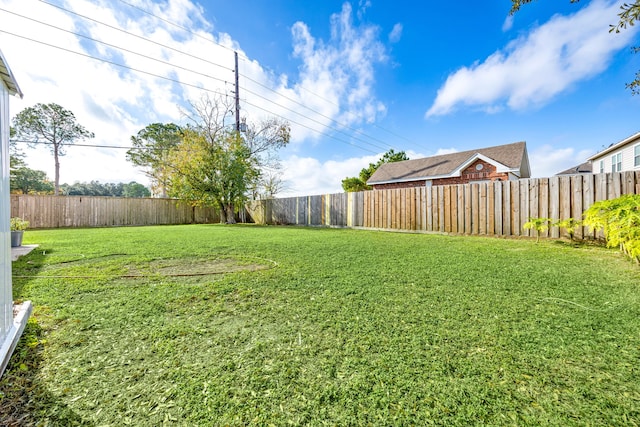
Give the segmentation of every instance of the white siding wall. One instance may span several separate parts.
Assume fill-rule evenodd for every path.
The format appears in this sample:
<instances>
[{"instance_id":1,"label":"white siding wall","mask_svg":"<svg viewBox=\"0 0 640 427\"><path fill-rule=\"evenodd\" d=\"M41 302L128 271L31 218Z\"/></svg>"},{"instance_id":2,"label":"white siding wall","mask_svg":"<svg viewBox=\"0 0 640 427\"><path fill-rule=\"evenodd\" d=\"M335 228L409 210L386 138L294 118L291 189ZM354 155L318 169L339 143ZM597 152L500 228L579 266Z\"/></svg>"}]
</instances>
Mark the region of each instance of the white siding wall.
<instances>
[{"instance_id":1,"label":"white siding wall","mask_svg":"<svg viewBox=\"0 0 640 427\"><path fill-rule=\"evenodd\" d=\"M621 171L629 171L640 170L640 167L634 167L634 147L640 143L640 140L636 140L625 145L614 151L613 151L593 159L593 172L599 174L600 160L604 160L604 172L608 173L612 172L611 167L611 158L619 153L622 153L622 167Z\"/></svg>"},{"instance_id":2,"label":"white siding wall","mask_svg":"<svg viewBox=\"0 0 640 427\"><path fill-rule=\"evenodd\" d=\"M13 324L13 309L12 294L11 271L11 257L9 224L10 220L9 171L9 93L3 82L0 79L0 343L2 343L7 336Z\"/></svg>"}]
</instances>

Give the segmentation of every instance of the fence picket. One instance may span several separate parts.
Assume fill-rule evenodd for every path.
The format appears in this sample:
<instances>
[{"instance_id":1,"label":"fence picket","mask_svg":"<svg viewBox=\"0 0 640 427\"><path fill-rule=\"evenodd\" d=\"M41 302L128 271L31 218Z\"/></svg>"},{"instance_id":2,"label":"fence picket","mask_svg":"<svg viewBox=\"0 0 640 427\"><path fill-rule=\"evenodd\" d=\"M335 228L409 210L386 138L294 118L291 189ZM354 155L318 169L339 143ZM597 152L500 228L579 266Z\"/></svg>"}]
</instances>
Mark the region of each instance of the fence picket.
<instances>
[{"instance_id":1,"label":"fence picket","mask_svg":"<svg viewBox=\"0 0 640 427\"><path fill-rule=\"evenodd\" d=\"M565 176L504 182L466 184L415 188L378 190L347 194L343 193L264 200L249 202L245 208L249 218L259 223L293 224L315 226L352 226L368 228L414 230L470 234L522 235L533 236L531 230L523 230L522 225L531 217L545 216L557 220L570 218L581 219L583 211L597 201L615 198L623 194L640 194L640 172L630 172ZM132 199L103 197L15 195L11 196L11 216L23 218L31 222L31 228L88 227L200 223L219 222L219 212L211 208L193 208L187 204L168 199ZM575 232L578 237L593 235L586 227ZM553 227L547 235L559 237L559 228Z\"/></svg>"}]
</instances>

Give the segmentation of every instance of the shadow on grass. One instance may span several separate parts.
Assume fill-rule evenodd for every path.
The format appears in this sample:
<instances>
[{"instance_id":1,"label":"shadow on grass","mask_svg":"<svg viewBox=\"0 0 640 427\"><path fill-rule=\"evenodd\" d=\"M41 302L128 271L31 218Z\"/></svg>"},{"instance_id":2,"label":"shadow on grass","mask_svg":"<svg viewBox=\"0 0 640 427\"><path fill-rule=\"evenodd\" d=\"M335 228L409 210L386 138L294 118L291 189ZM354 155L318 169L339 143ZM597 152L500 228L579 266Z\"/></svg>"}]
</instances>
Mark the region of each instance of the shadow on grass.
<instances>
[{"instance_id":1,"label":"shadow on grass","mask_svg":"<svg viewBox=\"0 0 640 427\"><path fill-rule=\"evenodd\" d=\"M41 271L45 264L45 251L37 248L27 255L25 255L12 262L12 279L13 297L15 301L20 301L22 298L22 294L25 286L29 281L29 276L36 276Z\"/></svg>"},{"instance_id":2,"label":"shadow on grass","mask_svg":"<svg viewBox=\"0 0 640 427\"><path fill-rule=\"evenodd\" d=\"M57 397L47 391L46 386L38 379L42 357L44 332L32 317L28 323L22 336L12 356L6 371L0 381L0 419L4 427L23 427L47 425L64 426L91 426L92 424L84 420Z\"/></svg>"}]
</instances>

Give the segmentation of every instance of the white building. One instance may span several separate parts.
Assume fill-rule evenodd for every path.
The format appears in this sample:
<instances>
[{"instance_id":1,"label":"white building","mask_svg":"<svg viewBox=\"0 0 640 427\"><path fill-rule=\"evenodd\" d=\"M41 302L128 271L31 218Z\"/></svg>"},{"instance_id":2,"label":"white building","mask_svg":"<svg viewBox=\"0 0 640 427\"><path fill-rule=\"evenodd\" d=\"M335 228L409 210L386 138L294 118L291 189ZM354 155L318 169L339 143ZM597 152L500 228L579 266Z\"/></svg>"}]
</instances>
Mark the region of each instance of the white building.
<instances>
[{"instance_id":1,"label":"white building","mask_svg":"<svg viewBox=\"0 0 640 427\"><path fill-rule=\"evenodd\" d=\"M9 140L10 121L9 108L9 95L22 97L22 93L4 57L0 50L0 377L4 371L26 324L29 315L31 311L31 302L26 302L17 307L14 314L11 269L10 225Z\"/></svg>"},{"instance_id":2,"label":"white building","mask_svg":"<svg viewBox=\"0 0 640 427\"><path fill-rule=\"evenodd\" d=\"M635 134L617 143L611 145L602 151L587 159L592 163L592 173L607 173L629 171L640 171L640 132Z\"/></svg>"}]
</instances>

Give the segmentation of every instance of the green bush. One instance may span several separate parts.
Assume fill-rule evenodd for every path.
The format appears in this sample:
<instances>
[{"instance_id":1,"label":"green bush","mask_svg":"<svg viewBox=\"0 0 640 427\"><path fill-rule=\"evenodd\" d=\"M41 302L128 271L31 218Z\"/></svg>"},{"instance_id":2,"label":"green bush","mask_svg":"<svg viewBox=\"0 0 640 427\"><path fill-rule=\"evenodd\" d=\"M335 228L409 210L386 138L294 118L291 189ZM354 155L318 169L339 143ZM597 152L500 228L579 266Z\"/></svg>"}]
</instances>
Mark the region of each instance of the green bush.
<instances>
[{"instance_id":1,"label":"green bush","mask_svg":"<svg viewBox=\"0 0 640 427\"><path fill-rule=\"evenodd\" d=\"M640 195L624 195L616 199L599 201L595 203L588 209L583 214L585 225L589 226L592 230L603 230L608 247L619 247L627 255L633 259L640 262Z\"/></svg>"},{"instance_id":2,"label":"green bush","mask_svg":"<svg viewBox=\"0 0 640 427\"><path fill-rule=\"evenodd\" d=\"M530 217L528 222L524 223L523 226L524 229L536 229L536 243L539 242L539 237L541 233L548 229L550 225L552 220L548 218L543 217L539 218L534 217Z\"/></svg>"},{"instance_id":3,"label":"green bush","mask_svg":"<svg viewBox=\"0 0 640 427\"><path fill-rule=\"evenodd\" d=\"M10 219L10 230L13 231L22 231L26 230L29 226L29 221L24 220L18 217L14 217Z\"/></svg>"}]
</instances>

